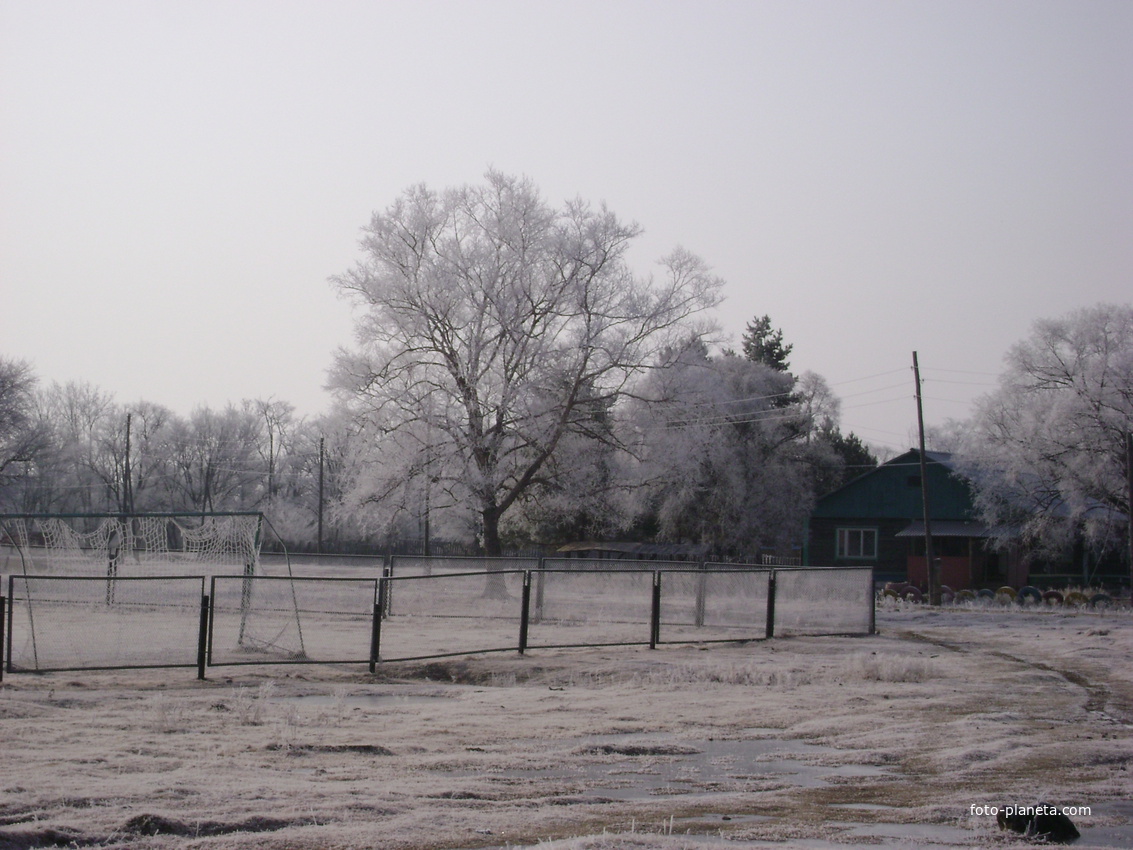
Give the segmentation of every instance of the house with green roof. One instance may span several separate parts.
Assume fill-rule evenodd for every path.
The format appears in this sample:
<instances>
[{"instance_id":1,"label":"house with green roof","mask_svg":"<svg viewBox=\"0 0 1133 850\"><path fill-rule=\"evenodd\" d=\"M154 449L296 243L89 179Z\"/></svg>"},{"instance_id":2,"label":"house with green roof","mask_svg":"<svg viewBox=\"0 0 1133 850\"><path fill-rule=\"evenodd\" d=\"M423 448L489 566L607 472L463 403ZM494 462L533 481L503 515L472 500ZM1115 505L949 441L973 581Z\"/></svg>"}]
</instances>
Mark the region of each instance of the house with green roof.
<instances>
[{"instance_id":1,"label":"house with green roof","mask_svg":"<svg viewBox=\"0 0 1133 850\"><path fill-rule=\"evenodd\" d=\"M809 521L804 564L819 566L873 566L878 581L906 581L926 590L928 581L921 479L920 451L911 450L892 459L819 499ZM953 589L1025 585L1028 581L1027 566L1016 550L999 551L988 545L994 535L976 516L972 490L966 479L955 470L950 453L925 452L929 514L929 526L935 558L940 562L942 583Z\"/></svg>"}]
</instances>

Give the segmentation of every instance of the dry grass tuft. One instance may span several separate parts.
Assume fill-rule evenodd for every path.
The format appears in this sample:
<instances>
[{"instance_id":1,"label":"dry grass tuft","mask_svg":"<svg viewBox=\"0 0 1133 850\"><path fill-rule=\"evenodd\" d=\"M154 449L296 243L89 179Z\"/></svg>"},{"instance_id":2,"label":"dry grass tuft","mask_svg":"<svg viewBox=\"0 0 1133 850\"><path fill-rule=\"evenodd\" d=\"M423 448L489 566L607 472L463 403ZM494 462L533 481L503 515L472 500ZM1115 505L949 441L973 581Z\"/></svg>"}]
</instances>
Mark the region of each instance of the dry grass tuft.
<instances>
[{"instance_id":1,"label":"dry grass tuft","mask_svg":"<svg viewBox=\"0 0 1133 850\"><path fill-rule=\"evenodd\" d=\"M875 654L856 654L852 659L848 669L855 675L868 681L911 683L925 682L936 677L935 666L930 659L914 656Z\"/></svg>"}]
</instances>

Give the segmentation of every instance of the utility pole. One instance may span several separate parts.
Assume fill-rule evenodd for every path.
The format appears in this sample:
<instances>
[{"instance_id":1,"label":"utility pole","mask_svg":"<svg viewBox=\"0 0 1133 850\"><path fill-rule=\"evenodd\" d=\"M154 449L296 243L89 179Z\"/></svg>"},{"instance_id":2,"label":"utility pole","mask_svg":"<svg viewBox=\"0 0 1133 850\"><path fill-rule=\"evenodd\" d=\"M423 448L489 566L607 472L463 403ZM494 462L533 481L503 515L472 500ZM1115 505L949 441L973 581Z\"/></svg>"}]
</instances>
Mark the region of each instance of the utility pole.
<instances>
[{"instance_id":1,"label":"utility pole","mask_svg":"<svg viewBox=\"0 0 1133 850\"><path fill-rule=\"evenodd\" d=\"M123 508L127 514L133 514L134 508L133 502L131 460L131 435L132 413L127 412L126 416L125 439L124 477L122 502Z\"/></svg>"},{"instance_id":2,"label":"utility pole","mask_svg":"<svg viewBox=\"0 0 1133 850\"><path fill-rule=\"evenodd\" d=\"M325 438L320 436L319 447L319 464L318 487L318 521L317 544L317 553L321 555L323 551L323 517L324 495L324 470Z\"/></svg>"},{"instance_id":3,"label":"utility pole","mask_svg":"<svg viewBox=\"0 0 1133 850\"><path fill-rule=\"evenodd\" d=\"M924 428L920 373L917 352L913 351L913 365L916 388L916 399L919 437L920 474L926 560L927 567L929 598L930 604L938 606L941 602L939 565L935 561L931 529L930 510Z\"/></svg>"}]
</instances>

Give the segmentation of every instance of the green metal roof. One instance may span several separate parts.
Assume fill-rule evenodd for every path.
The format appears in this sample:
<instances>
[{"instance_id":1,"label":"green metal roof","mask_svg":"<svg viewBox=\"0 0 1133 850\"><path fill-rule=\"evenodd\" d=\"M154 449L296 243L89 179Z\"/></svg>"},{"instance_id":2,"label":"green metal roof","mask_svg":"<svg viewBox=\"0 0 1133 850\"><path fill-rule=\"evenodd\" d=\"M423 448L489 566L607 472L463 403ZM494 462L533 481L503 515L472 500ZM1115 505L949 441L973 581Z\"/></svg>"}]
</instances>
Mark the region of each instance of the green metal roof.
<instances>
[{"instance_id":1,"label":"green metal roof","mask_svg":"<svg viewBox=\"0 0 1133 850\"><path fill-rule=\"evenodd\" d=\"M812 514L815 518L910 519L924 517L920 481L920 453L912 449L819 499ZM930 518L942 520L974 520L972 493L968 483L954 471L949 454L926 452Z\"/></svg>"}]
</instances>

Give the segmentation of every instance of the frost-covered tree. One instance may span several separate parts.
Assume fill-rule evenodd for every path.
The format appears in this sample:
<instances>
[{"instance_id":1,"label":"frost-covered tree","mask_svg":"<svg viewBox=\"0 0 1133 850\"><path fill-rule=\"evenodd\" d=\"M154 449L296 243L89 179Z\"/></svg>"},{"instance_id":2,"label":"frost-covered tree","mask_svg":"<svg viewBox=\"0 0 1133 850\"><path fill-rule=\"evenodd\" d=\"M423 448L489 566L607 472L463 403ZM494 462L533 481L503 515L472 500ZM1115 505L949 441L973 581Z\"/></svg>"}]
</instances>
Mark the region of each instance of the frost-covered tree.
<instances>
[{"instance_id":1,"label":"frost-covered tree","mask_svg":"<svg viewBox=\"0 0 1133 850\"><path fill-rule=\"evenodd\" d=\"M175 498L182 509L201 511L244 510L254 509L258 506L264 478L258 455L260 420L256 413L230 406L221 412L206 407L197 408L187 420L177 420L168 438L170 472Z\"/></svg>"},{"instance_id":2,"label":"frost-covered tree","mask_svg":"<svg viewBox=\"0 0 1133 850\"><path fill-rule=\"evenodd\" d=\"M65 384L56 383L37 394L37 414L48 430L49 447L38 463L36 489L37 510L61 512L93 512L117 509L113 488L108 488L108 482L113 480L114 458L108 456L107 434L118 411L112 395L87 382L69 382Z\"/></svg>"},{"instance_id":3,"label":"frost-covered tree","mask_svg":"<svg viewBox=\"0 0 1133 850\"><path fill-rule=\"evenodd\" d=\"M374 214L362 240L363 260L332 282L360 307L357 350L338 354L333 378L370 434L373 464L355 479L351 497L357 505L405 507L413 499L443 497L472 511L481 548L487 555L501 552L500 523L508 512L554 470L554 460L572 435L603 439L591 429L594 404L612 405L643 370L701 311L716 304L721 283L697 257L679 248L663 260L659 279L641 277L628 267L626 252L641 230L618 219L612 211L576 200L557 208L548 204L529 180L489 171L484 183L437 192L422 185L409 189L385 211Z\"/></svg>"},{"instance_id":4,"label":"frost-covered tree","mask_svg":"<svg viewBox=\"0 0 1133 850\"><path fill-rule=\"evenodd\" d=\"M244 413L254 416L260 421L260 437L257 449L260 459L266 470L265 501L268 506L272 504L278 485L278 471L282 458L288 453L291 433L296 424L295 409L293 404L275 399L244 400L242 407Z\"/></svg>"},{"instance_id":5,"label":"frost-covered tree","mask_svg":"<svg viewBox=\"0 0 1133 850\"><path fill-rule=\"evenodd\" d=\"M1118 546L1121 527L1130 508L1125 477L1125 440L1133 425L1133 306L1102 304L1058 318L1036 322L1031 335L1011 348L997 389L979 400L960 459L977 487L977 504L986 522L993 527L1021 527L1028 540L1054 550L1063 549L1070 541L1083 540L1099 552Z\"/></svg>"},{"instance_id":6,"label":"frost-covered tree","mask_svg":"<svg viewBox=\"0 0 1133 850\"><path fill-rule=\"evenodd\" d=\"M810 451L804 436L808 430L806 412L797 405L785 409L776 403L794 385L793 375L737 356L713 356L697 341L670 352L663 365L651 375L633 412L639 436L642 518L663 541L706 543L716 555L754 556L762 546L789 546L798 542L813 499Z\"/></svg>"},{"instance_id":7,"label":"frost-covered tree","mask_svg":"<svg viewBox=\"0 0 1133 850\"><path fill-rule=\"evenodd\" d=\"M25 506L23 502L24 488L19 485L27 482L31 469L47 447L47 433L36 414L35 391L37 379L30 364L24 361L0 358L0 509L15 510Z\"/></svg>"}]
</instances>

